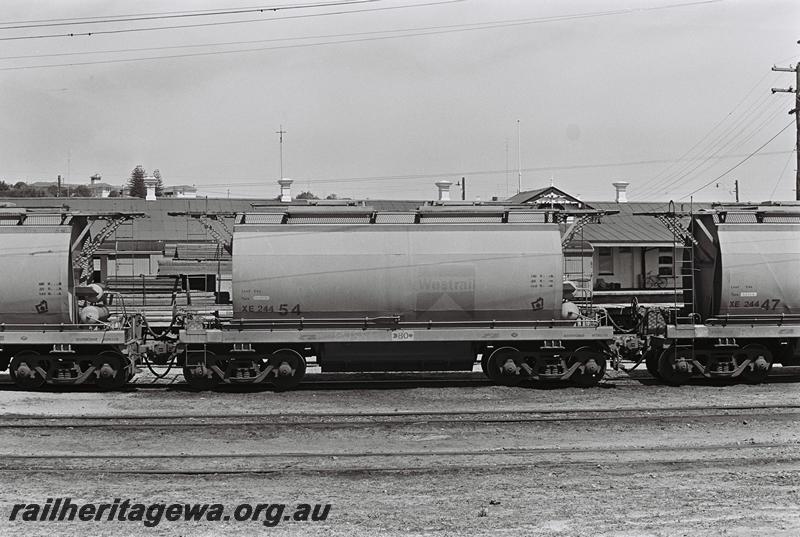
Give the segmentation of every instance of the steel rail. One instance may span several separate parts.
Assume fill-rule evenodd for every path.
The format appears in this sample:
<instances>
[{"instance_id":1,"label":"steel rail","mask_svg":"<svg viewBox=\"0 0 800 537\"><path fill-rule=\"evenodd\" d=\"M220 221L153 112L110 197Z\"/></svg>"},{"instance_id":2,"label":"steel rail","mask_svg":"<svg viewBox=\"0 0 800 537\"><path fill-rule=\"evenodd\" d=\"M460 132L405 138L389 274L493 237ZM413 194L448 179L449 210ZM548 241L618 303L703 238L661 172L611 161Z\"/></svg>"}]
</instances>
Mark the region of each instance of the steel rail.
<instances>
[{"instance_id":1,"label":"steel rail","mask_svg":"<svg viewBox=\"0 0 800 537\"><path fill-rule=\"evenodd\" d=\"M108 453L48 453L34 454L0 453L0 459L5 463L21 460L25 461L43 459L52 460L78 459L85 460L160 460L173 459L177 460L246 459L313 459L318 458L341 459L405 457L422 457L491 456L495 455L510 456L551 454L633 453L709 451L759 449L774 449L800 446L800 440L789 442L759 442L745 443L737 442L693 445L665 446L579 446L557 447L501 447L489 449L459 450L413 450L346 452L307 452L301 451L287 452L199 453Z\"/></svg>"},{"instance_id":2,"label":"steel rail","mask_svg":"<svg viewBox=\"0 0 800 537\"><path fill-rule=\"evenodd\" d=\"M53 420L102 420L209 419L281 418L293 417L298 418L310 417L317 418L346 418L458 416L540 414L548 415L555 414L577 414L594 413L599 414L633 412L700 411L800 409L800 403L775 403L771 404L745 405L711 405L644 407L631 406L602 408L590 407L546 408L511 408L488 410L476 410L468 409L448 411L428 410L407 410L364 412L332 412L326 411L310 412L230 413L207 413L187 414L173 413L156 415L138 414L101 414L83 415L71 414L57 415L12 413L0 414L0 419Z\"/></svg>"},{"instance_id":3,"label":"steel rail","mask_svg":"<svg viewBox=\"0 0 800 537\"><path fill-rule=\"evenodd\" d=\"M388 426L397 427L406 425L445 424L465 425L486 424L556 423L569 422L605 422L628 423L647 420L663 422L690 419L695 421L725 418L782 418L800 415L800 410L785 412L750 412L741 410L703 414L696 411L683 413L661 414L652 411L640 413L636 415L594 415L590 412L584 415L513 417L484 418L457 414L458 418L418 418L397 416L405 419L383 419L371 421L351 420L326 421L319 419L308 421L289 421L273 420L282 417L273 415L260 420L238 421L227 418L223 421L212 419L208 421L164 421L171 418L154 418L150 420L137 420L133 423L124 423L128 419L124 417L102 421L95 420L83 423L78 420L63 420L58 417L58 423L43 423L29 422L30 418L17 418L4 422L5 418L0 417L0 429L103 429L107 430L126 429L146 429L167 428L178 429L211 428L217 429L254 427L265 428L311 427L320 428L355 428ZM317 416L309 415L312 419Z\"/></svg>"}]
</instances>

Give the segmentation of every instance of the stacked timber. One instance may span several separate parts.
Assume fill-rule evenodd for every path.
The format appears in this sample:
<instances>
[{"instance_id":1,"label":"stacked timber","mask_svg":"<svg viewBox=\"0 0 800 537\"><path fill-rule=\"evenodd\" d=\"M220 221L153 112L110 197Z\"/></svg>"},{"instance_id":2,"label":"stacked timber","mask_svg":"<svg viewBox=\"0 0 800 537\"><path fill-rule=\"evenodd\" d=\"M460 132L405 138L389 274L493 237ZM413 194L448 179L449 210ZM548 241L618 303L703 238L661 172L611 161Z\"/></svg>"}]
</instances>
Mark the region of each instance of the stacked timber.
<instances>
[{"instance_id":1,"label":"stacked timber","mask_svg":"<svg viewBox=\"0 0 800 537\"><path fill-rule=\"evenodd\" d=\"M110 310L112 314L139 312L145 315L152 326L165 326L170 324L174 311L187 312L204 317L211 318L215 317L228 318L232 316L231 305L216 304L216 294L210 291L196 291L183 289L180 278L141 275L134 277L108 277L107 289L114 294Z\"/></svg>"}]
</instances>

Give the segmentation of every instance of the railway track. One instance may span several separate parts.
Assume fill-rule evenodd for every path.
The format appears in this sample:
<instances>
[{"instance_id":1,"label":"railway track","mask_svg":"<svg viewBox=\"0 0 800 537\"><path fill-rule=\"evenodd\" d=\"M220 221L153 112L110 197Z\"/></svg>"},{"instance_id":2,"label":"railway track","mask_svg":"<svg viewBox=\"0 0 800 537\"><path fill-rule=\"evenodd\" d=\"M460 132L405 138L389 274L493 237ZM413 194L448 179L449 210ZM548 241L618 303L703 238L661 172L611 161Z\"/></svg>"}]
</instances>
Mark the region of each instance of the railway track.
<instances>
[{"instance_id":1,"label":"railway track","mask_svg":"<svg viewBox=\"0 0 800 537\"><path fill-rule=\"evenodd\" d=\"M264 427L299 427L320 426L324 427L385 426L408 424L434 424L445 425L465 423L484 424L569 422L633 422L647 420L715 419L753 417L780 417L788 419L795 416L800 420L800 404L765 404L761 405L727 405L596 408L536 409L530 408L482 410L362 412L295 412L268 414L241 413L169 414L152 415L144 414L100 415L0 415L0 429L125 429L166 427L173 428L217 428L257 426Z\"/></svg>"},{"instance_id":2,"label":"railway track","mask_svg":"<svg viewBox=\"0 0 800 537\"><path fill-rule=\"evenodd\" d=\"M0 453L0 472L75 473L98 472L102 474L213 475L251 475L288 473L321 474L352 474L382 472L448 472L483 469L491 470L573 466L610 467L632 467L656 464L671 471L681 471L698 464L707 465L735 466L743 461L767 460L771 463L798 463L798 442L727 442L701 445L691 444L664 446L628 446L508 447L492 449L474 449L363 451L325 451L313 452L303 451L230 453L226 452L210 453L56 453L26 454Z\"/></svg>"},{"instance_id":3,"label":"railway track","mask_svg":"<svg viewBox=\"0 0 800 537\"><path fill-rule=\"evenodd\" d=\"M309 372L293 391L331 390L436 388L455 387L489 387L497 384L475 369L471 372L401 373L374 374L366 373L333 373ZM157 378L148 372L144 372L125 385L121 390L182 390L193 391L184 380L181 373L170 374L163 378ZM647 386L661 383L642 368L626 372L610 371L595 389L611 388L621 386ZM800 382L800 366L774 368L764 384L775 384ZM270 384L219 384L212 389L218 392L274 391ZM568 382L541 382L530 381L520 384L520 388L554 389L576 387ZM737 383L729 379L708 379L697 378L686 380L685 386L724 385ZM98 390L96 386L63 386L44 386L43 391ZM9 375L0 373L0 389L17 389Z\"/></svg>"},{"instance_id":4,"label":"railway track","mask_svg":"<svg viewBox=\"0 0 800 537\"><path fill-rule=\"evenodd\" d=\"M794 433L800 420L800 403L747 404L618 406L549 408L533 405L487 409L364 411L309 411L285 413L225 412L177 412L79 415L0 414L0 438L6 438L0 450L0 473L34 472L75 474L252 475L291 473L310 474L368 474L374 472L452 472L488 469L519 468L610 465L625 473L626 467L656 465L673 471L706 464L722 467L760 461L794 465L800 460L800 439Z\"/></svg>"}]
</instances>

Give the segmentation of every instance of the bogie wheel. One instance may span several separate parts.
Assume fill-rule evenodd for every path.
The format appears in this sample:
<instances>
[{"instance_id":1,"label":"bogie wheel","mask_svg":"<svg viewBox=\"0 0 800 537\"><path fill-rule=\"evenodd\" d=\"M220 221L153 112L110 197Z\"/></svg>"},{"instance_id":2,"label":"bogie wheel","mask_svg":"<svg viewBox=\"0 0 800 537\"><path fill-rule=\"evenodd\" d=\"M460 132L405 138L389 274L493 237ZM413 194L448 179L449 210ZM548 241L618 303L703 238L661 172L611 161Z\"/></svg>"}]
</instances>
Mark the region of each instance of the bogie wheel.
<instances>
[{"instance_id":1,"label":"bogie wheel","mask_svg":"<svg viewBox=\"0 0 800 537\"><path fill-rule=\"evenodd\" d=\"M767 377L773 361L773 355L766 347L760 344L748 344L741 350L751 361L741 374L741 378L746 382L752 384L758 384L764 382Z\"/></svg>"},{"instance_id":2,"label":"bogie wheel","mask_svg":"<svg viewBox=\"0 0 800 537\"><path fill-rule=\"evenodd\" d=\"M10 375L15 384L21 388L28 390L35 390L40 388L46 383L46 374L42 375L41 371L46 371L47 367L43 362L41 356L35 351L30 350L19 352L13 356L9 364Z\"/></svg>"},{"instance_id":3,"label":"bogie wheel","mask_svg":"<svg viewBox=\"0 0 800 537\"><path fill-rule=\"evenodd\" d=\"M662 380L658 369L659 359L659 355L655 349L647 349L645 356L645 363L647 371L655 378L658 380Z\"/></svg>"},{"instance_id":4,"label":"bogie wheel","mask_svg":"<svg viewBox=\"0 0 800 537\"><path fill-rule=\"evenodd\" d=\"M211 389L217 385L220 380L218 374L211 368L214 366L220 366L219 361L214 353L210 351L205 351L205 360L199 363L194 363L188 364L183 367L183 375L186 382L193 390L202 391ZM202 354L204 351L188 351L189 354Z\"/></svg>"},{"instance_id":5,"label":"bogie wheel","mask_svg":"<svg viewBox=\"0 0 800 537\"><path fill-rule=\"evenodd\" d=\"M691 361L693 357L690 349L682 349L671 347L663 350L659 357L658 364L658 371L661 378L665 383L674 386L678 386L688 381L692 374L692 368Z\"/></svg>"},{"instance_id":6,"label":"bogie wheel","mask_svg":"<svg viewBox=\"0 0 800 537\"><path fill-rule=\"evenodd\" d=\"M269 363L268 367L272 368L266 378L266 380L271 381L277 391L285 391L296 387L301 382L306 370L306 362L304 357L299 353L291 349L281 349L269 355Z\"/></svg>"},{"instance_id":7,"label":"bogie wheel","mask_svg":"<svg viewBox=\"0 0 800 537\"><path fill-rule=\"evenodd\" d=\"M484 356L482 361L485 361L485 365L482 364L485 374L492 380L502 385L509 386L515 386L519 384L528 376L524 369L520 366L521 362L520 351L513 347L501 347L496 349L490 354Z\"/></svg>"},{"instance_id":8,"label":"bogie wheel","mask_svg":"<svg viewBox=\"0 0 800 537\"><path fill-rule=\"evenodd\" d=\"M599 352L587 346L576 349L571 355L567 364L570 369L576 362L581 364L571 376L569 379L579 386L586 387L594 386L598 384L605 374L606 362L604 356Z\"/></svg>"},{"instance_id":9,"label":"bogie wheel","mask_svg":"<svg viewBox=\"0 0 800 537\"><path fill-rule=\"evenodd\" d=\"M102 351L94 361L97 377L96 381L99 388L106 390L111 390L118 389L125 385L129 378L129 371L127 365L127 359L119 353L114 351Z\"/></svg>"}]
</instances>

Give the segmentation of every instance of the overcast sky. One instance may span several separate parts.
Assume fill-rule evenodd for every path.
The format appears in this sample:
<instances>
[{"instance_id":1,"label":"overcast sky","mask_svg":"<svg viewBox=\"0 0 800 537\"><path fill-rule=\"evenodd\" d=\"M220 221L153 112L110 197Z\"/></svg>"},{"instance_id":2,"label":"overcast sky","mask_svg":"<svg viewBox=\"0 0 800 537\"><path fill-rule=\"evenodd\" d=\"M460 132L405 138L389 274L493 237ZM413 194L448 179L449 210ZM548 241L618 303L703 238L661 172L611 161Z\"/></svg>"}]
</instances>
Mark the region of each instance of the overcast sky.
<instances>
[{"instance_id":1,"label":"overcast sky","mask_svg":"<svg viewBox=\"0 0 800 537\"><path fill-rule=\"evenodd\" d=\"M436 196L435 180L466 178L468 199L512 196L517 191L519 163L523 191L553 184L586 200L613 199L613 180L629 180L631 200L687 199L692 192L696 200L732 200L733 180L739 179L742 200L794 199L794 124L779 134L793 119L791 94L771 94L769 88L795 86L794 73L771 72L772 64L794 65L800 55L800 3L796 0L621 0L617 1L385 0L352 3L300 0L259 4L258 0L140 1L3 0L0 57L0 178L8 182L54 180L60 173L72 183L85 183L94 172L113 184L122 184L135 165L160 169L166 185L193 184L210 196L276 196L280 171L278 133L281 124L284 130L283 175L296 180L294 190L361 198L430 199ZM306 5L272 12L212 15L202 10ZM150 20L108 22L109 17L149 14ZM52 25L85 16L96 18L94 24ZM760 152L717 181L719 177L776 135Z\"/></svg>"}]
</instances>

